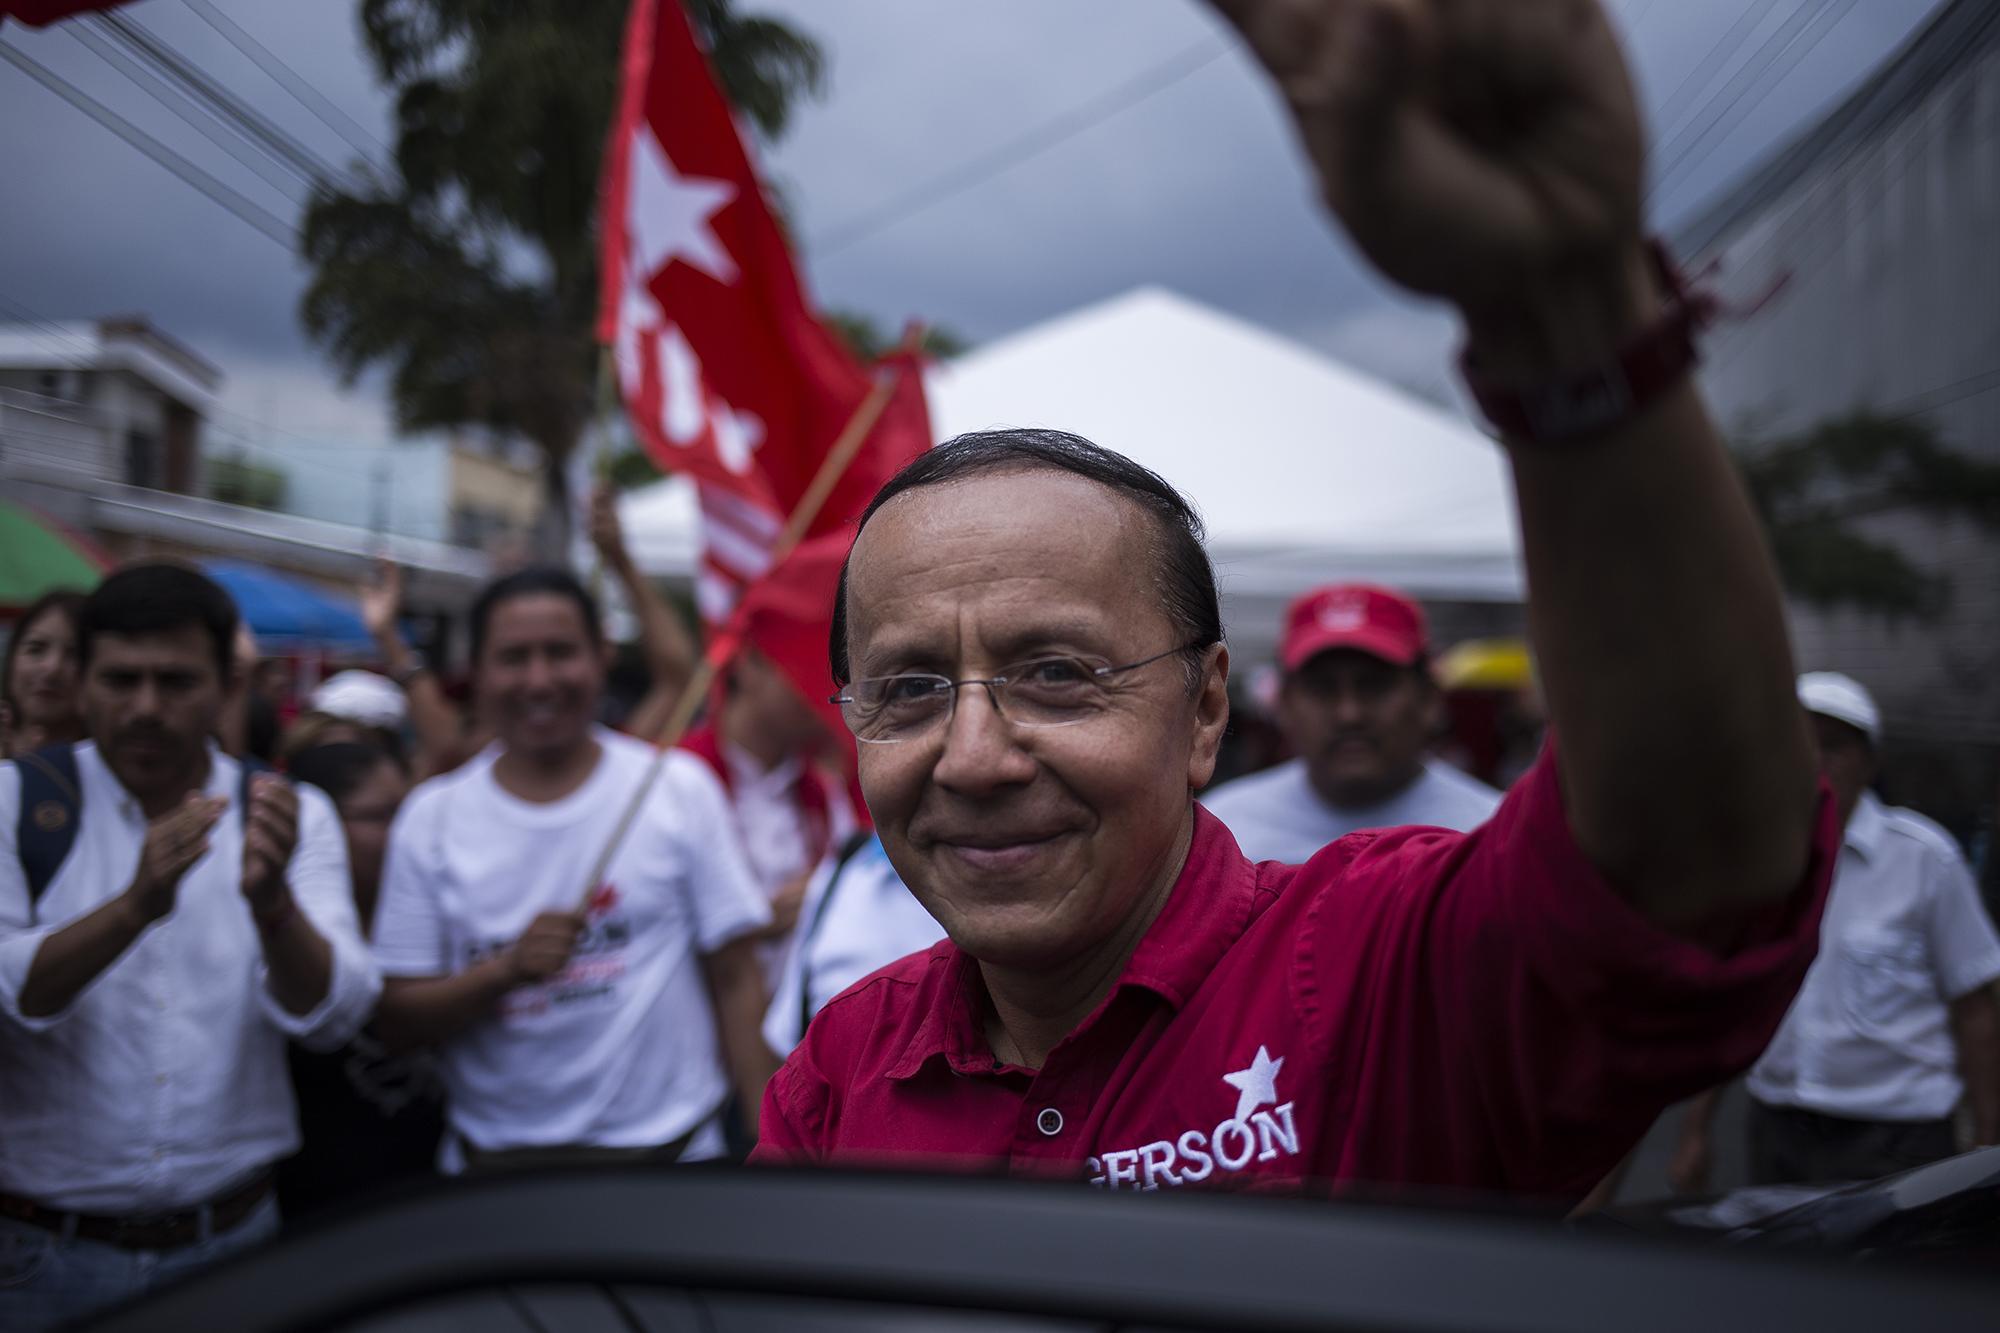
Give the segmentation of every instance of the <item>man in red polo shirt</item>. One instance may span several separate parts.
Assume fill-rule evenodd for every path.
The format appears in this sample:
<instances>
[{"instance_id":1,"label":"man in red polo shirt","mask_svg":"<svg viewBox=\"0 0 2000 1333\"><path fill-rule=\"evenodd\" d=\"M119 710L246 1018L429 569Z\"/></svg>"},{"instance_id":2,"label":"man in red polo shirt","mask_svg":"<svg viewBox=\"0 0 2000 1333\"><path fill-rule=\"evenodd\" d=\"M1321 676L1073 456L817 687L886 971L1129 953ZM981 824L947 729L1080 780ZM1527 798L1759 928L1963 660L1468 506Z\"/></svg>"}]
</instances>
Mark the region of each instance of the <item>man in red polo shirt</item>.
<instances>
[{"instance_id":1,"label":"man in red polo shirt","mask_svg":"<svg viewBox=\"0 0 2000 1333\"><path fill-rule=\"evenodd\" d=\"M1014 431L960 438L917 461L884 488L863 518L836 610L831 654L867 800L892 863L949 938L860 982L823 1010L765 1095L760 1160L897 1162L1068 1176L1111 1188L1294 1187L1309 1182L1472 1188L1573 1200L1609 1170L1664 1107L1750 1064L1776 1028L1810 961L1834 843L1791 673L1776 579L1735 475L1689 378L1691 311L1641 243L1641 134L1621 61L1602 12L1583 0L1231 0L1223 5L1287 95L1330 201L1363 251L1392 279L1456 303L1468 324L1468 378L1508 440L1532 593L1532 626L1558 741L1478 830L1388 829L1343 838L1301 866L1253 865L1191 795L1208 780L1227 719L1227 651L1198 519L1171 487L1130 461L1060 432Z\"/></svg>"}]
</instances>

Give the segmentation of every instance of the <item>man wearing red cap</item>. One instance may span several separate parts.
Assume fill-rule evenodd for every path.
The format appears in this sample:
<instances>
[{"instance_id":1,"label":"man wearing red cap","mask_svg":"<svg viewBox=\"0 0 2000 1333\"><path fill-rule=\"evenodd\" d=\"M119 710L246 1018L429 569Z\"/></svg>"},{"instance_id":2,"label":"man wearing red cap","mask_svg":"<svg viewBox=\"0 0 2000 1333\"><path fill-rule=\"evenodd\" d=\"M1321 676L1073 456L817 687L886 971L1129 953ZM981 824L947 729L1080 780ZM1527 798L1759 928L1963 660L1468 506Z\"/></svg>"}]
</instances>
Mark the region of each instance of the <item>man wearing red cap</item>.
<instances>
[{"instance_id":1,"label":"man wearing red cap","mask_svg":"<svg viewBox=\"0 0 2000 1333\"><path fill-rule=\"evenodd\" d=\"M1501 794L1425 752L1441 721L1441 696L1430 671L1425 617L1418 603L1390 589L1366 584L1324 586L1297 599L1288 610L1279 661L1284 673L1278 707L1280 725L1298 758L1205 794L1202 803L1228 826L1244 854L1252 859L1301 863L1332 842L1356 830L1414 825L1467 831L1485 820L1498 804Z\"/></svg>"}]
</instances>

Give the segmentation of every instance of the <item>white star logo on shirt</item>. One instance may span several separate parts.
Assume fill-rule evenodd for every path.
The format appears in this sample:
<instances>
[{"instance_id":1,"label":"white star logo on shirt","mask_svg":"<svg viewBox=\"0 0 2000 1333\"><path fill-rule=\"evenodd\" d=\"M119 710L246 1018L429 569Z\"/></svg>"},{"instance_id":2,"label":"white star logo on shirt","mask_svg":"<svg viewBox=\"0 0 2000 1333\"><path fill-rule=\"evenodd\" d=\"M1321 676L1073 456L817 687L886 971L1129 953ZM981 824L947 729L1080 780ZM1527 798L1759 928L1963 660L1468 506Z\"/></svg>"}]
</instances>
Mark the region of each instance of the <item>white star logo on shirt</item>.
<instances>
[{"instance_id":1,"label":"white star logo on shirt","mask_svg":"<svg viewBox=\"0 0 2000 1333\"><path fill-rule=\"evenodd\" d=\"M1266 1048L1260 1045L1251 1066L1247 1069L1223 1075L1223 1081L1238 1089L1239 1095L1233 1120L1246 1123L1251 1113L1267 1103L1275 1104L1278 1098L1274 1082L1284 1063L1284 1058L1271 1059Z\"/></svg>"},{"instance_id":2,"label":"white star logo on shirt","mask_svg":"<svg viewBox=\"0 0 2000 1333\"><path fill-rule=\"evenodd\" d=\"M738 272L732 259L712 228L712 218L736 196L736 187L727 181L679 175L649 128L642 127L632 140L627 225L633 256L641 274L651 277L677 258L726 284L733 282Z\"/></svg>"}]
</instances>

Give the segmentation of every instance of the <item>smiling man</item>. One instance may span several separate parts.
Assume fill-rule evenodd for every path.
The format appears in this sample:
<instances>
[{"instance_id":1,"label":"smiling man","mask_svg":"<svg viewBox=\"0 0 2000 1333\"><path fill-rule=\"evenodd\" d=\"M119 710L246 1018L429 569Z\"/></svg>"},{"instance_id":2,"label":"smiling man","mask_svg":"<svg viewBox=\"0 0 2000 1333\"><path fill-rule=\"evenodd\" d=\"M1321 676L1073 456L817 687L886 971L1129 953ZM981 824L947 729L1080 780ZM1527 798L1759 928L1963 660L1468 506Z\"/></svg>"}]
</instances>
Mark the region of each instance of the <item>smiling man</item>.
<instances>
[{"instance_id":1,"label":"smiling man","mask_svg":"<svg viewBox=\"0 0 2000 1333\"><path fill-rule=\"evenodd\" d=\"M1431 672L1426 619L1418 603L1391 589L1359 583L1317 588L1296 600L1288 610L1279 656L1283 674L1278 705L1279 723L1297 758L1217 788L1203 797L1203 804L1228 826L1243 852L1254 860L1304 861L1337 838L1363 829L1416 825L1467 831L1486 819L1499 803L1499 793L1427 752L1442 722L1443 698Z\"/></svg>"},{"instance_id":2,"label":"smiling man","mask_svg":"<svg viewBox=\"0 0 2000 1333\"><path fill-rule=\"evenodd\" d=\"M1319 1181L1491 1189L1573 1200L1605 1174L1667 1104L1749 1064L1776 1028L1812 957L1834 837L1791 681L1777 583L1753 517L1691 381L1690 312L1650 260L1640 230L1641 141L1632 96L1605 16L1586 0L1234 2L1223 5L1285 92L1336 213L1387 276L1459 306L1476 390L1507 435L1530 577L1532 626L1559 741L1475 832L1397 829L1349 836L1300 867L1252 863L1191 795L1209 780L1227 717L1227 652L1198 520L1166 483L1120 456L1056 432L1004 432L952 441L905 468L863 514L834 628L831 663L860 752L860 781L891 861L949 938L862 981L824 1009L765 1095L762 1160L900 1162L1088 1178L1106 1187L1292 1187Z\"/></svg>"},{"instance_id":3,"label":"smiling man","mask_svg":"<svg viewBox=\"0 0 2000 1333\"><path fill-rule=\"evenodd\" d=\"M386 980L377 1026L390 1046L439 1046L451 1134L445 1165L500 1166L559 1155L565 1160L608 1155L672 1162L711 1159L725 1150L724 1114L731 1092L755 1106L773 1062L758 1032L766 999L753 943L770 914L728 829L727 798L706 765L687 752L671 752L656 773L653 747L595 724L609 654L595 601L565 570L527 568L487 585L470 614L475 693L496 742L464 766L418 786L392 824L373 942ZM637 790L653 787L595 887L578 878L615 836Z\"/></svg>"}]
</instances>

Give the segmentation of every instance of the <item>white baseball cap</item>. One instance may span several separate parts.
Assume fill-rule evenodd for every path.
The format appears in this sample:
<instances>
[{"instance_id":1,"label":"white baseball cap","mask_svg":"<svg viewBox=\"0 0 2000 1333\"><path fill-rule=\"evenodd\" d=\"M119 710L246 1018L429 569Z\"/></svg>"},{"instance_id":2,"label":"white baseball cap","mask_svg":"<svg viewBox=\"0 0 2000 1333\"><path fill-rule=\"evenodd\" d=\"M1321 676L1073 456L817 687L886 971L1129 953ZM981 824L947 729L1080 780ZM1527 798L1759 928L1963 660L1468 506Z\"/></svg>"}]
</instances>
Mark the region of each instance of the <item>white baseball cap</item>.
<instances>
[{"instance_id":1,"label":"white baseball cap","mask_svg":"<svg viewBox=\"0 0 2000 1333\"><path fill-rule=\"evenodd\" d=\"M1864 733L1872 744L1880 741L1881 721L1878 707L1865 687L1848 676L1834 672L1810 672L1800 675L1797 682L1797 697L1806 710L1851 725Z\"/></svg>"},{"instance_id":2,"label":"white baseball cap","mask_svg":"<svg viewBox=\"0 0 2000 1333\"><path fill-rule=\"evenodd\" d=\"M384 676L366 670L350 669L335 674L319 685L310 695L309 706L312 710L365 726L393 730L401 727L406 717L407 707L403 690Z\"/></svg>"}]
</instances>

